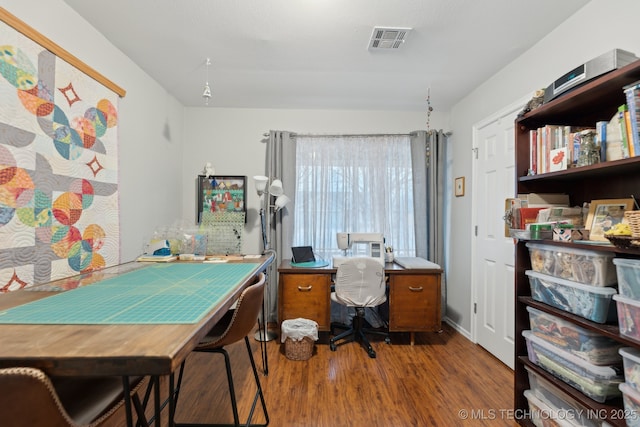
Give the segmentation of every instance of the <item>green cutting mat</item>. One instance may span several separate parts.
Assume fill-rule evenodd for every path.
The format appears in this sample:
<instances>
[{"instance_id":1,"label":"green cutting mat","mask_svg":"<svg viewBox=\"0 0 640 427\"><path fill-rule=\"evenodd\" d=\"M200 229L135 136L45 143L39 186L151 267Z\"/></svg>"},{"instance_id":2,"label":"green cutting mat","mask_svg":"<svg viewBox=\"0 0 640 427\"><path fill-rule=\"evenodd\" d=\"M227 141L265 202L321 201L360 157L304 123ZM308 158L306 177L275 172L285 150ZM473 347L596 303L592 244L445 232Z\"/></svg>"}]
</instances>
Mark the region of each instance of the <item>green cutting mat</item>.
<instances>
[{"instance_id":1,"label":"green cutting mat","mask_svg":"<svg viewBox=\"0 0 640 427\"><path fill-rule=\"evenodd\" d=\"M0 312L0 323L9 324L173 324L196 323L208 312L254 272L258 264L250 263L197 264L177 263L173 264L153 264L146 268L129 272L91 285L64 292Z\"/></svg>"}]
</instances>

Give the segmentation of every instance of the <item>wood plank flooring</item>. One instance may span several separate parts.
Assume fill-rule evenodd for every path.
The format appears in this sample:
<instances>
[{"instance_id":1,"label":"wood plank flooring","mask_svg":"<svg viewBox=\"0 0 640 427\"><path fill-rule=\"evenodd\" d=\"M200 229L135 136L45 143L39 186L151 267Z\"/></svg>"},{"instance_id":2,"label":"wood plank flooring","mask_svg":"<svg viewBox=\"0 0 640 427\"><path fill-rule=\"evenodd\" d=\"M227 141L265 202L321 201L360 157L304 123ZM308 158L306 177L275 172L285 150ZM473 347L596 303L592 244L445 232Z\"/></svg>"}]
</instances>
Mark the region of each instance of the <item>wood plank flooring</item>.
<instances>
[{"instance_id":1,"label":"wood plank flooring","mask_svg":"<svg viewBox=\"0 0 640 427\"><path fill-rule=\"evenodd\" d=\"M411 346L409 334L392 334L392 345L374 339L377 358L372 360L358 343L350 343L339 347L335 353L329 350L327 333L321 333L312 357L305 361L288 360L278 339L268 342L268 376L262 375L262 363L259 343L250 337L269 411L271 427L335 427L361 425L377 427L430 426L517 426L513 409L513 371L480 347L472 343L444 323L442 333L417 333L415 346ZM188 359L176 416L178 422L203 422L232 423L232 417L222 355L194 353ZM246 419L255 388L244 343L240 342L229 347L241 420ZM259 403L253 422L264 422ZM122 419L113 418L113 426L122 425ZM166 425L166 412L162 424Z\"/></svg>"}]
</instances>

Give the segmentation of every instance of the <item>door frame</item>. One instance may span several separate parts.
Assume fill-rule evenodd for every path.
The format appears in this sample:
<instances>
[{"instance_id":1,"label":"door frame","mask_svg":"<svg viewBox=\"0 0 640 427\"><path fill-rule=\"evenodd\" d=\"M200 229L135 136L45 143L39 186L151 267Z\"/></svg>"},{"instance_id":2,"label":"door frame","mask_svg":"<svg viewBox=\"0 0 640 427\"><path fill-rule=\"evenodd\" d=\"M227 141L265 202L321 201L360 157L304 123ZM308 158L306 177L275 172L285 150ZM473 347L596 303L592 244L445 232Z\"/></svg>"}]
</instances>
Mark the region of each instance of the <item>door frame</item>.
<instances>
[{"instance_id":1,"label":"door frame","mask_svg":"<svg viewBox=\"0 0 640 427\"><path fill-rule=\"evenodd\" d=\"M479 276L476 270L477 260L477 253L476 249L477 243L477 238L475 230L478 213L478 208L477 191L472 191L471 229L470 233L472 238L471 257L471 304L469 308L470 312L471 326L471 341L478 345L478 336L477 332L478 326L478 317L474 309L474 304L476 304L478 298ZM531 94L502 108L483 119L475 123L472 127L472 156L474 156L478 149L478 136L479 130L499 118L510 114L514 114L514 122L517 117L518 112L522 110L526 104L531 98ZM474 183L478 183L478 170L475 156L472 158L472 179ZM515 181L516 177L510 177Z\"/></svg>"}]
</instances>

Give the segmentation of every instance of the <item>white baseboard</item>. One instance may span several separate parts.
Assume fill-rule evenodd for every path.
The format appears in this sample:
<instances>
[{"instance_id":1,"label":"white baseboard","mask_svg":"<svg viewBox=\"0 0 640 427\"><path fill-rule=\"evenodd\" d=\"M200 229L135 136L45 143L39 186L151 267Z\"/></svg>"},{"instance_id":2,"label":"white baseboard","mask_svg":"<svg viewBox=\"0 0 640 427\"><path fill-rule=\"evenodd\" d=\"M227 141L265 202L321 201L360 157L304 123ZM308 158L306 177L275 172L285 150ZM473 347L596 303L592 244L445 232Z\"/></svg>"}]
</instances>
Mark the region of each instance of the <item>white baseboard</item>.
<instances>
[{"instance_id":1,"label":"white baseboard","mask_svg":"<svg viewBox=\"0 0 640 427\"><path fill-rule=\"evenodd\" d=\"M443 320L445 322L470 341L472 341L470 332L462 328L457 324L454 322L449 318L445 316Z\"/></svg>"}]
</instances>

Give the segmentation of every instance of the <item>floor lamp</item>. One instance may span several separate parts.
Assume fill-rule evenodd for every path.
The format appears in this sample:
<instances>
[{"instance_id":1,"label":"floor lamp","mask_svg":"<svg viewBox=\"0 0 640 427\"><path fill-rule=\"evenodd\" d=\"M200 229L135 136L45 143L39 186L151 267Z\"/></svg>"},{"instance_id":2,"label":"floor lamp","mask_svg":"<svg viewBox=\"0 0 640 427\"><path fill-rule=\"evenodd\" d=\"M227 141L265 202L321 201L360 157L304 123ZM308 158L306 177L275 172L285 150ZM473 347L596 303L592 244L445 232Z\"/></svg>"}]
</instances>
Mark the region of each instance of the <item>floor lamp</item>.
<instances>
[{"instance_id":1,"label":"floor lamp","mask_svg":"<svg viewBox=\"0 0 640 427\"><path fill-rule=\"evenodd\" d=\"M271 221L280 210L289 203L290 199L284 193L281 180L275 178L267 190L267 185L270 179L265 176L254 176L254 180L257 193L261 200L260 216L263 254L272 253L276 256L276 248L271 248L269 239L271 228ZM256 340L264 342L273 340L277 337L276 333L268 330L267 326L266 311L271 307L271 288L270 290L271 281L269 280L266 287L266 297L263 304L262 317L262 328L259 328L255 335ZM274 203L271 205L271 198L275 198ZM271 264L268 268L270 270Z\"/></svg>"}]
</instances>

